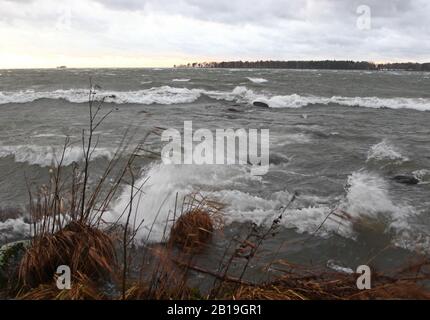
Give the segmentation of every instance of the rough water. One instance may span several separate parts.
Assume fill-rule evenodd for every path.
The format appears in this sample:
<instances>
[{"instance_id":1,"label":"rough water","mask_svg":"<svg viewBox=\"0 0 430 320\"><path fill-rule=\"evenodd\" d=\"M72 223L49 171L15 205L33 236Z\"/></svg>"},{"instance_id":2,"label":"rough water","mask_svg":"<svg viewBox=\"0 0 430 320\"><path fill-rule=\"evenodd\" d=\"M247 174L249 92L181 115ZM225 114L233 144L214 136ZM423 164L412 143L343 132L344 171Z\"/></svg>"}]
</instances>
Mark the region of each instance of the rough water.
<instances>
[{"instance_id":1,"label":"rough water","mask_svg":"<svg viewBox=\"0 0 430 320\"><path fill-rule=\"evenodd\" d=\"M28 201L26 179L37 185L46 183L50 167L68 135L75 144L66 152L64 166L83 159L80 144L81 131L87 126L89 78L102 87L97 94L109 96L104 107L116 109L95 134L101 138L94 153L95 175L113 155L127 130L133 133L133 141L138 141L153 127L182 129L185 121L193 121L193 129L241 128L270 129L270 170L265 176L253 176L247 166L231 165L165 165L158 160L146 161L137 184L150 177L144 188L145 195L135 210L146 222L137 237L145 240L155 219L149 240L160 241L169 209L173 208L176 196L198 191L225 204L226 227L215 240L214 246L203 258L203 263L211 264L215 256L221 255L231 236L244 228L249 221L269 225L297 191L298 197L283 216L281 233L267 241L261 254L261 260L270 261L276 258L286 258L292 261L356 269L357 265L369 262L383 268L394 267L417 253L429 254L430 247L430 73L305 70L187 69L68 69L64 70L0 70L0 208L21 208L24 212ZM29 228L22 217L0 217L0 243L24 237ZM345 212L354 219L366 219L379 227L371 230L356 227L353 223L329 215L334 208ZM130 198L125 190L114 202L106 218L114 220ZM391 179L397 175L415 176L420 182L415 185L401 184ZM147 148L160 150L160 137L150 137ZM255 101L266 102L270 108L261 108L251 105Z\"/></svg>"}]
</instances>

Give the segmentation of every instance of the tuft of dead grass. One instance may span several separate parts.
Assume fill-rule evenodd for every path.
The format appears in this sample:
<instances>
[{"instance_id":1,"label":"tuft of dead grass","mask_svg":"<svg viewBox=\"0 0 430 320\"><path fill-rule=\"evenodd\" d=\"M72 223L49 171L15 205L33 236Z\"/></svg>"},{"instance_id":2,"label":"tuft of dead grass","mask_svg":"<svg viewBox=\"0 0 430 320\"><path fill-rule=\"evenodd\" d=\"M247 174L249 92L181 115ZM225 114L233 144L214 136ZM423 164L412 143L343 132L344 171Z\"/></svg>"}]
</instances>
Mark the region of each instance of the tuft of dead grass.
<instances>
[{"instance_id":1,"label":"tuft of dead grass","mask_svg":"<svg viewBox=\"0 0 430 320\"><path fill-rule=\"evenodd\" d=\"M33 288L45 283L49 283L53 278L57 268L61 265L68 265L73 273L81 273L92 279L99 279L108 277L116 264L116 255L114 245L110 237L104 232L98 229L77 221L72 221L62 229L52 234L47 234L34 238L31 245L24 254L19 267L19 281L22 286L26 287Z\"/></svg>"},{"instance_id":2,"label":"tuft of dead grass","mask_svg":"<svg viewBox=\"0 0 430 320\"><path fill-rule=\"evenodd\" d=\"M211 217L207 212L199 209L196 209L181 215L172 227L169 241L176 246L182 249L195 251L203 248L211 241L214 227Z\"/></svg>"},{"instance_id":3,"label":"tuft of dead grass","mask_svg":"<svg viewBox=\"0 0 430 320\"><path fill-rule=\"evenodd\" d=\"M18 294L17 298L23 300L101 300L106 298L100 291L96 283L86 275L78 271L72 280L71 289L58 290L55 281L48 284L42 284L35 288L23 294Z\"/></svg>"},{"instance_id":4,"label":"tuft of dead grass","mask_svg":"<svg viewBox=\"0 0 430 320\"><path fill-rule=\"evenodd\" d=\"M168 243L177 247L185 251L196 253L204 249L210 243L214 231L222 228L223 222L223 217L221 211L223 207L221 203L211 200L210 200L197 193L193 193L184 199L181 215L175 221L170 231L170 235Z\"/></svg>"}]
</instances>

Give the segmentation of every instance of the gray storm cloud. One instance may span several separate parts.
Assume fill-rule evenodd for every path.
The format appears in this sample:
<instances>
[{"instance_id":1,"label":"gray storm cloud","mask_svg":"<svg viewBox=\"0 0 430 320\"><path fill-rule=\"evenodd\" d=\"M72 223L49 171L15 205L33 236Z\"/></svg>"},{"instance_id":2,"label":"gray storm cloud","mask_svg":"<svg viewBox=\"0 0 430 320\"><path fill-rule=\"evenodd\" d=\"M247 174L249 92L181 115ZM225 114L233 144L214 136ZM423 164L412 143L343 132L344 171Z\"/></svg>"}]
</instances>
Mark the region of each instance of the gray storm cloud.
<instances>
[{"instance_id":1,"label":"gray storm cloud","mask_svg":"<svg viewBox=\"0 0 430 320\"><path fill-rule=\"evenodd\" d=\"M382 61L393 60L399 61L416 60L421 62L430 60L430 27L428 21L430 14L430 0L275 0L261 1L246 0L223 0L213 1L191 0L80 0L59 2L52 0L0 0L0 34L4 40L1 49L18 51L26 45L42 52L42 47L58 54L85 54L90 51L95 54L105 53L131 57L145 55L178 55L192 59L348 59ZM363 30L357 27L357 19L361 18L356 8L365 4L370 9L371 29ZM58 21L65 12L69 12L71 22L65 30L58 30Z\"/></svg>"}]
</instances>

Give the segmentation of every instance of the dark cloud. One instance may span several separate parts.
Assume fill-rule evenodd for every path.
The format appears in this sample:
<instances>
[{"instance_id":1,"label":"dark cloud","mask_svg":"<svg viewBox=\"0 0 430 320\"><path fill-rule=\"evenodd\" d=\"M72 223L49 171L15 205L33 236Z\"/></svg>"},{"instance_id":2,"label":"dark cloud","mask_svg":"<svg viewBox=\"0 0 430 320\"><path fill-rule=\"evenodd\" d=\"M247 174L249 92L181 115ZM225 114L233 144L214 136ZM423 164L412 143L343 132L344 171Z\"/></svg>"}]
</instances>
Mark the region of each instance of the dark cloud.
<instances>
[{"instance_id":1,"label":"dark cloud","mask_svg":"<svg viewBox=\"0 0 430 320\"><path fill-rule=\"evenodd\" d=\"M145 54L160 55L168 53L205 59L209 57L216 59L314 59L324 58L376 60L430 60L430 25L428 21L430 14L430 1L426 0L219 0L72 0L59 1L51 0L0 0L0 22L3 26L0 32L4 43L20 44L21 39L28 39L43 48L42 43L47 50L56 50L62 54L86 52L95 48L97 52L133 56ZM357 26L358 13L357 7L367 5L371 13L371 30L360 30ZM71 30L56 31L55 24L64 9L72 12ZM59 43L64 43L63 47L55 49ZM67 48L67 43L74 44L73 48Z\"/></svg>"},{"instance_id":2,"label":"dark cloud","mask_svg":"<svg viewBox=\"0 0 430 320\"><path fill-rule=\"evenodd\" d=\"M248 23L257 21L265 21L269 19L298 19L303 8L303 2L298 0L288 1L276 0L254 1L238 0L234 1L228 0L207 1L201 0L179 0L175 1L167 0L127 0L123 1L119 0L95 0L108 7L119 10L126 10L131 11L135 10L164 12L170 14L176 14L202 20L237 24L238 23Z\"/></svg>"},{"instance_id":3,"label":"dark cloud","mask_svg":"<svg viewBox=\"0 0 430 320\"><path fill-rule=\"evenodd\" d=\"M319 14L312 9L315 5L320 9L319 13L324 14L331 10L333 15L341 19L347 18L348 16L356 14L356 9L361 5L368 5L372 10L372 14L379 17L396 17L412 10L419 10L424 1L416 0L301 0L292 0L288 1L282 0L260 0L256 1L250 0L178 0L174 1L168 0L95 0L106 6L114 9L131 11L136 10L155 10L164 12L184 15L205 20L213 20L225 22L242 22L259 20L267 18L280 19L300 19L306 16L308 12Z\"/></svg>"}]
</instances>

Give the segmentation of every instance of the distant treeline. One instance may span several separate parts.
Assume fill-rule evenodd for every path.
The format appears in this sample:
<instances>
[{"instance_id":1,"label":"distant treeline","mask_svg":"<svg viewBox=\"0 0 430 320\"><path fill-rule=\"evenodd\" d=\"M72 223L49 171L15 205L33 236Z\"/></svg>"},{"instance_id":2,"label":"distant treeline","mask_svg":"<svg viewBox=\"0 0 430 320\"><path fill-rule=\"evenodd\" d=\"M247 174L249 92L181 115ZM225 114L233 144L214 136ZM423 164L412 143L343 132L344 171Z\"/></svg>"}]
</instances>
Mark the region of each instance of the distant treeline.
<instances>
[{"instance_id":1,"label":"distant treeline","mask_svg":"<svg viewBox=\"0 0 430 320\"><path fill-rule=\"evenodd\" d=\"M216 62L211 62L189 63L186 65L173 66L179 68L265 68L288 69L326 69L349 70L396 70L419 71L430 71L430 63L414 63L410 62L404 63L396 63L376 64L371 62L361 61L346 61L325 60L323 61L238 61Z\"/></svg>"}]
</instances>

